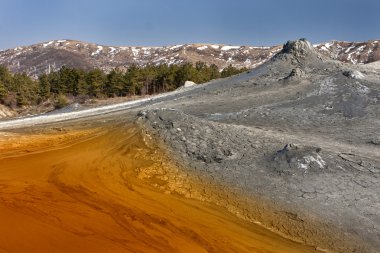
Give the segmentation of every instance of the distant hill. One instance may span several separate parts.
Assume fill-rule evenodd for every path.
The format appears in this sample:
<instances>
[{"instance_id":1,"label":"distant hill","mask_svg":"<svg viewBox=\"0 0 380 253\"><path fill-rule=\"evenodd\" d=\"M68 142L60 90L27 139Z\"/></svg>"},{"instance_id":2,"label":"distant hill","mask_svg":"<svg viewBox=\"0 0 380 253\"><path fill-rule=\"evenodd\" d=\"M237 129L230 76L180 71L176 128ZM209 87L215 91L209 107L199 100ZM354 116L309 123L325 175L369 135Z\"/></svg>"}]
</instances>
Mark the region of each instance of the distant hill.
<instances>
[{"instance_id":1,"label":"distant hill","mask_svg":"<svg viewBox=\"0 0 380 253\"><path fill-rule=\"evenodd\" d=\"M216 44L189 44L159 47L107 46L72 40L54 40L38 44L0 51L0 65L5 65L13 72L24 72L33 77L36 77L43 73L48 73L59 69L63 66L85 69L99 68L105 71L109 71L114 68L124 69L133 64L141 66L149 64L179 64L187 62L194 63L198 61L202 61L208 64L216 64L220 70L230 65L239 68L253 68L265 62L282 49L282 45L272 46L267 47L263 46L235 46ZM364 42L351 42L333 41L326 43L313 46L321 53L334 59L355 64L368 63L380 60L380 53L379 42L375 40Z\"/></svg>"}]
</instances>

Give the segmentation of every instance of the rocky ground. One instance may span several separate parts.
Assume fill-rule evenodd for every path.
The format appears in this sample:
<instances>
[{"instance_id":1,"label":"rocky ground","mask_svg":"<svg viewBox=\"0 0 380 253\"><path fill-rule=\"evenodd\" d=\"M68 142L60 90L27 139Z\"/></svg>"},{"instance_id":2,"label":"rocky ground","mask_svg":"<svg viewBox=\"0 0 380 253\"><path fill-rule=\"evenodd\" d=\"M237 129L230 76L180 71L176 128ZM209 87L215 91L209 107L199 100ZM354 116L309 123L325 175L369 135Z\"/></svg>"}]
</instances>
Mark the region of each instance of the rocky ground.
<instances>
[{"instance_id":1,"label":"rocky ground","mask_svg":"<svg viewBox=\"0 0 380 253\"><path fill-rule=\"evenodd\" d=\"M380 247L380 108L380 73L376 64L355 66L332 60L320 54L305 39L286 43L283 50L266 63L255 69L237 76L200 85L157 97L118 106L60 116L54 115L49 119L36 118L0 123L0 129L33 124L102 114L113 111L119 117L128 114L136 114L138 124L147 136L156 140L168 150L168 155L191 174L197 175L207 191L207 185L219 185L223 191L219 196L225 200L219 203L242 217L259 223L286 236L319 248L339 252L377 252Z\"/></svg>"},{"instance_id":2,"label":"rocky ground","mask_svg":"<svg viewBox=\"0 0 380 253\"><path fill-rule=\"evenodd\" d=\"M187 168L209 180L225 186L245 196L245 216L253 212L261 223L286 235L309 244L340 252L377 252L380 247L380 119L380 74L376 69L363 66L359 68L330 60L317 53L307 41L300 40L285 44L283 51L263 66L238 76L200 86L168 101L149 106L140 113L140 123L149 135L153 135ZM269 204L261 208L253 199L259 199ZM260 218L264 212L273 212L271 218ZM274 208L268 211L269 205Z\"/></svg>"}]
</instances>

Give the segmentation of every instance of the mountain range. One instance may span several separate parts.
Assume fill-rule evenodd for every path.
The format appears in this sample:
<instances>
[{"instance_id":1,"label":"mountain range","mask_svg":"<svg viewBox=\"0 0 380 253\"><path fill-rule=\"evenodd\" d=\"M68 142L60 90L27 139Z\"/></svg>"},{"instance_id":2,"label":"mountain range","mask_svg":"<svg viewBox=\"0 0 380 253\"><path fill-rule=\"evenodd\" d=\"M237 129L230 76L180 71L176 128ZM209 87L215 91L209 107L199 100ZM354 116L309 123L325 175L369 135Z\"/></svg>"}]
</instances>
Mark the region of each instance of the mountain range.
<instances>
[{"instance_id":1,"label":"mountain range","mask_svg":"<svg viewBox=\"0 0 380 253\"><path fill-rule=\"evenodd\" d=\"M42 74L58 70L63 66L88 70L95 68L99 68L105 71L109 71L114 68L126 69L133 64L141 66L149 64L172 64L193 63L200 61L210 64L215 64L220 70L230 65L240 68L244 67L249 68L254 68L269 60L282 49L282 45L268 46L235 46L219 44L190 44L156 47L124 46L107 46L73 40L54 40L28 46L24 46L0 51L0 65L5 65L13 72L24 72L32 77L37 77ZM364 42L355 42L335 41L313 45L320 53L333 59L354 64L364 64L380 60L380 53L379 40L371 40Z\"/></svg>"}]
</instances>

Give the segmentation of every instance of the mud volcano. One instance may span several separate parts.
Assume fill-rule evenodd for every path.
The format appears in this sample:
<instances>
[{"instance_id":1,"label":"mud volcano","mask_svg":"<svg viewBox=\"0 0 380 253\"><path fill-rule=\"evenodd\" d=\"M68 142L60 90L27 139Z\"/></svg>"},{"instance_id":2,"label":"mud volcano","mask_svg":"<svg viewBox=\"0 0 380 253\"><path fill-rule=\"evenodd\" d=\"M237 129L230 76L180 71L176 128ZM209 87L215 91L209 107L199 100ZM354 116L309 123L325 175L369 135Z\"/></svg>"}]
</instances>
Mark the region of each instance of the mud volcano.
<instances>
[{"instance_id":1,"label":"mud volcano","mask_svg":"<svg viewBox=\"0 0 380 253\"><path fill-rule=\"evenodd\" d=\"M266 252L301 252L378 253L380 246L380 120L380 71L372 66L355 66L341 63L322 56L306 40L302 39L284 44L284 49L267 62L257 68L236 76L186 88L170 93L129 103L83 111L0 122L0 218L0 252Z\"/></svg>"}]
</instances>

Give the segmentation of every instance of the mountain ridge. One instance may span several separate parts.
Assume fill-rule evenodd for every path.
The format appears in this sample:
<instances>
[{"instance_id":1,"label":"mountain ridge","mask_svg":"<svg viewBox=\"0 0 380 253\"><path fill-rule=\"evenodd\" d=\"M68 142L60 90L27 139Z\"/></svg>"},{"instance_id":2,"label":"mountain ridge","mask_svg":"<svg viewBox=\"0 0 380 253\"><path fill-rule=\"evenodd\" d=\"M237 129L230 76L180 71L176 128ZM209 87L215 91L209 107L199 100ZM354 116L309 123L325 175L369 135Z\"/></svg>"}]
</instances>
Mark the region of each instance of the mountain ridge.
<instances>
[{"instance_id":1,"label":"mountain ridge","mask_svg":"<svg viewBox=\"0 0 380 253\"><path fill-rule=\"evenodd\" d=\"M267 61L282 50L282 45L266 46L246 46L201 43L164 46L112 46L65 39L63 40L54 40L0 51L0 65L4 65L14 72L24 72L30 76L34 77L57 70L63 66L86 69L100 68L105 71L109 71L114 68L126 69L132 64L143 66L150 64L158 65L163 64L173 64L194 63L198 61L202 61L210 65L215 64L220 70L230 65L239 68L254 68ZM380 60L380 53L379 40L371 40L364 42L350 42L333 40L328 42L312 45L318 52L333 59L354 64L363 64Z\"/></svg>"}]
</instances>

